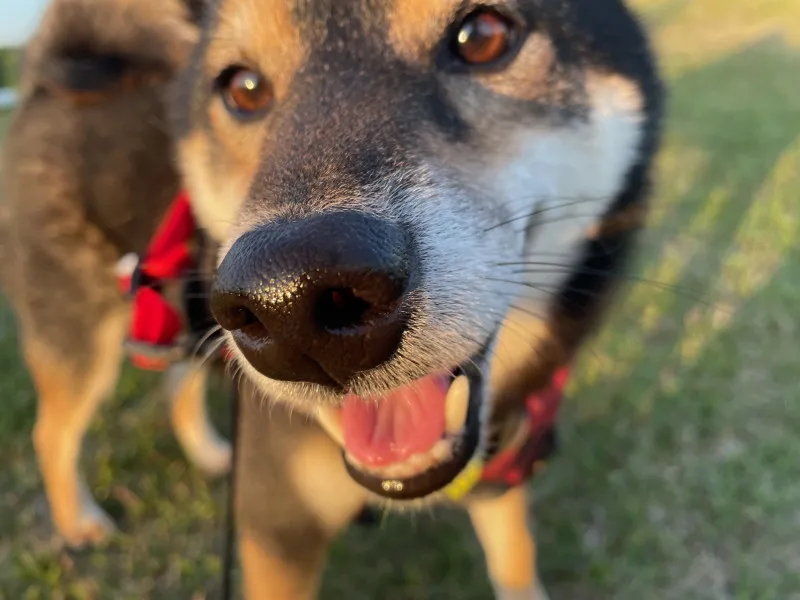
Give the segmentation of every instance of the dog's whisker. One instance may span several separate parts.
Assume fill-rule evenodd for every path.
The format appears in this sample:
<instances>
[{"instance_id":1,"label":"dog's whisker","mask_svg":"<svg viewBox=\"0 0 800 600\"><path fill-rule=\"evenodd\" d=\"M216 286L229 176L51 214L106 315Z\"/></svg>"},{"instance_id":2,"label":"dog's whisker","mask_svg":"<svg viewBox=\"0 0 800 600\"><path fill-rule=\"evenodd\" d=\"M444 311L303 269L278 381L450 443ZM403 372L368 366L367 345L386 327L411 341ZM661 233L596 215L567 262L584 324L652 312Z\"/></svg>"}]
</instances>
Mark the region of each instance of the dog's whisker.
<instances>
[{"instance_id":1,"label":"dog's whisker","mask_svg":"<svg viewBox=\"0 0 800 600\"><path fill-rule=\"evenodd\" d=\"M556 263L530 262L523 262L519 265L528 264L534 266L538 265L544 267L551 266L555 268L528 269L523 268L512 271L511 275L537 275L556 274L575 275L579 274L592 275L634 283L652 286L663 291L667 291L710 306L714 304L709 303L700 296L697 290L632 274L624 273L609 274L607 271L585 267L577 267ZM536 284L526 281L487 277L488 280L514 285L519 285L533 289ZM505 263L506 267L514 263Z\"/></svg>"},{"instance_id":2,"label":"dog's whisker","mask_svg":"<svg viewBox=\"0 0 800 600\"><path fill-rule=\"evenodd\" d=\"M550 204L550 198L546 198L547 205L536 208L523 214L511 217L484 229L483 232L488 233L500 228L522 220L530 219L554 210L562 209L589 203L600 202L607 198L599 197L601 198L584 198L566 201L560 203ZM559 221L557 219L546 221L540 221L536 225L544 225ZM568 215L571 217L576 215Z\"/></svg>"},{"instance_id":3,"label":"dog's whisker","mask_svg":"<svg viewBox=\"0 0 800 600\"><path fill-rule=\"evenodd\" d=\"M510 273L515 275L534 274L538 273L549 274L562 272L589 275L593 275L624 278L628 280L651 284L658 286L664 286L672 290L690 293L697 291L679 285L653 279L630 273L610 273L602 269L596 269L589 267L572 265L564 263L541 261L513 261L497 263L497 266L505 267L518 266L521 268L515 270ZM533 267L552 267L552 269L537 269Z\"/></svg>"},{"instance_id":4,"label":"dog's whisker","mask_svg":"<svg viewBox=\"0 0 800 600\"><path fill-rule=\"evenodd\" d=\"M561 215L538 221L535 224L537 228L567 222L580 220L587 221L587 227L591 223L592 226L596 224L597 219L597 215L592 213L571 213L569 214ZM518 233L524 232L526 228L514 230Z\"/></svg>"},{"instance_id":5,"label":"dog's whisker","mask_svg":"<svg viewBox=\"0 0 800 600\"><path fill-rule=\"evenodd\" d=\"M529 254L524 254L523 257L524 258L531 256L569 259L572 255L568 252L548 252L536 250ZM494 266L501 266L506 263L498 262L500 263L494 263Z\"/></svg>"},{"instance_id":6,"label":"dog's whisker","mask_svg":"<svg viewBox=\"0 0 800 600\"><path fill-rule=\"evenodd\" d=\"M565 301L571 306L579 310L585 309L585 306L572 299L565 297L564 292L569 291L575 293L581 292L572 286L567 286L543 283L531 282L526 282L525 288L538 291L550 297ZM545 315L534 312L530 309L518 306L512 304L511 307L519 311L545 322L547 318ZM492 291L492 295L516 299L520 297L520 293L500 290ZM583 295L591 298L601 295L588 293Z\"/></svg>"},{"instance_id":7,"label":"dog's whisker","mask_svg":"<svg viewBox=\"0 0 800 600\"><path fill-rule=\"evenodd\" d=\"M206 342L211 339L214 335L218 334L223 328L219 325L215 325L208 330L196 343L193 348L190 354L193 356L196 355ZM224 338L220 339L220 343L224 343Z\"/></svg>"},{"instance_id":8,"label":"dog's whisker","mask_svg":"<svg viewBox=\"0 0 800 600\"><path fill-rule=\"evenodd\" d=\"M217 354L220 349L225 343L225 339L221 339L218 341L216 341L211 345L206 353L203 357L198 368L204 367L208 363L210 362L213 357Z\"/></svg>"},{"instance_id":9,"label":"dog's whisker","mask_svg":"<svg viewBox=\"0 0 800 600\"><path fill-rule=\"evenodd\" d=\"M242 370L242 366L238 357L234 356L226 363L225 368L225 372L228 377L238 386L239 382L238 383L237 379Z\"/></svg>"}]
</instances>

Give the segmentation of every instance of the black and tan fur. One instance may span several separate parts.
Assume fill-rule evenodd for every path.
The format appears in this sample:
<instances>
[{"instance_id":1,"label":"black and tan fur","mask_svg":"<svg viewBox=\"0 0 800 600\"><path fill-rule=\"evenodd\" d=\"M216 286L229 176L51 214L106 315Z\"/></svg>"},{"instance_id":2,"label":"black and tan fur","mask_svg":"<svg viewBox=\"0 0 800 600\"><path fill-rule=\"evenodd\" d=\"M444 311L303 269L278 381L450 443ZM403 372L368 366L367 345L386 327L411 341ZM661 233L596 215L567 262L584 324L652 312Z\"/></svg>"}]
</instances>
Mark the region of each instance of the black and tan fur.
<instances>
[{"instance_id":1,"label":"black and tan fur","mask_svg":"<svg viewBox=\"0 0 800 600\"><path fill-rule=\"evenodd\" d=\"M495 68L470 70L452 59L447 40L460 18L483 4L467 0L219 0L214 2L174 103L182 166L198 217L222 245L217 295L231 330L239 331L241 311L273 317L277 305L292 319L293 278L292 256L282 255L281 236L334 215L365 214L404 236L414 282L402 300L406 319L398 349L374 367L327 384L300 361L297 373L280 363L284 377L267 377L232 343L245 377L240 440L238 519L247 599L287 600L315 598L328 544L365 502L381 501L351 480L344 466L335 414L345 392L372 396L466 361L487 344L480 453L493 433L517 422L524 397L546 385L556 366L569 363L609 306L646 214L652 160L658 144L662 89L644 32L620 0L502 0L487 4L512 14L524 26L522 41L513 56ZM464 500L482 544L498 599L530 600L543 594L536 580L535 547L528 531L524 487L503 494L472 496ZM228 112L221 98L218 76L234 66L262 74L274 90L274 103L265 115L244 122ZM303 339L304 356L331 373L359 355L327 356ZM306 245L334 243L315 232ZM258 238L269 244L269 256L258 255ZM264 336L286 325L270 319ZM263 410L264 397L275 405ZM440 500L435 492L423 501Z\"/></svg>"},{"instance_id":2,"label":"black and tan fur","mask_svg":"<svg viewBox=\"0 0 800 600\"><path fill-rule=\"evenodd\" d=\"M115 526L93 500L80 475L78 465L82 437L99 403L115 388L131 306L117 287L114 265L127 252L142 253L180 186L165 110L165 91L195 43L198 32L186 5L176 0L53 0L26 49L18 104L3 151L2 230L0 234L2 286L16 314L22 353L33 379L38 397L37 417L33 439L55 526L71 545L104 541ZM201 467L213 473L226 470L230 449L209 426L205 410L205 373L194 365L179 364L168 374L173 423L186 452Z\"/></svg>"}]
</instances>

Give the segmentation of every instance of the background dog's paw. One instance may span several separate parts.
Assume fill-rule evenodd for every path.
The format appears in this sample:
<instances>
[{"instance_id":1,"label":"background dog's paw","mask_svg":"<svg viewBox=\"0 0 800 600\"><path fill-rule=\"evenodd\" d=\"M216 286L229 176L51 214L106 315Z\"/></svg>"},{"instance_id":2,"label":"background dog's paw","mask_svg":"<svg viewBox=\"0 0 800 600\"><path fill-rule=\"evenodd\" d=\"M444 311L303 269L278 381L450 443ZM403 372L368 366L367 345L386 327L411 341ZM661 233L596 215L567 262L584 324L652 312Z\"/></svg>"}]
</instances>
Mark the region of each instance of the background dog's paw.
<instances>
[{"instance_id":1,"label":"background dog's paw","mask_svg":"<svg viewBox=\"0 0 800 600\"><path fill-rule=\"evenodd\" d=\"M117 530L115 523L100 507L93 503L85 506L81 515L74 526L62 532L67 545L73 549L82 549L92 546L101 546L107 543Z\"/></svg>"},{"instance_id":2,"label":"background dog's paw","mask_svg":"<svg viewBox=\"0 0 800 600\"><path fill-rule=\"evenodd\" d=\"M496 594L496 600L549 600L549 597L539 581L535 585L529 588L523 589L513 589L498 587L495 588Z\"/></svg>"}]
</instances>

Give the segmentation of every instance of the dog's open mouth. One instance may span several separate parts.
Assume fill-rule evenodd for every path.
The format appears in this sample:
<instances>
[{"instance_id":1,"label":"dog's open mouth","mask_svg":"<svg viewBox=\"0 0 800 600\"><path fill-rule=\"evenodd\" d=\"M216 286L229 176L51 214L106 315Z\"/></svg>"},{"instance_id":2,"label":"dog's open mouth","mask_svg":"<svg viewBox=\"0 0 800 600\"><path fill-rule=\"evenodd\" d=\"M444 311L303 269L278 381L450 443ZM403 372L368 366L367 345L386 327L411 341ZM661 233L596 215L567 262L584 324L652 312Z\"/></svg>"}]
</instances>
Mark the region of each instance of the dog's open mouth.
<instances>
[{"instance_id":1,"label":"dog's open mouth","mask_svg":"<svg viewBox=\"0 0 800 600\"><path fill-rule=\"evenodd\" d=\"M432 374L378 398L364 398L354 395L346 396L339 417L342 433L343 451L346 468L353 479L371 492L389 499L406 500L421 498L442 490L464 470L477 450L480 441L482 393L482 377L477 366L472 362L450 373Z\"/></svg>"}]
</instances>

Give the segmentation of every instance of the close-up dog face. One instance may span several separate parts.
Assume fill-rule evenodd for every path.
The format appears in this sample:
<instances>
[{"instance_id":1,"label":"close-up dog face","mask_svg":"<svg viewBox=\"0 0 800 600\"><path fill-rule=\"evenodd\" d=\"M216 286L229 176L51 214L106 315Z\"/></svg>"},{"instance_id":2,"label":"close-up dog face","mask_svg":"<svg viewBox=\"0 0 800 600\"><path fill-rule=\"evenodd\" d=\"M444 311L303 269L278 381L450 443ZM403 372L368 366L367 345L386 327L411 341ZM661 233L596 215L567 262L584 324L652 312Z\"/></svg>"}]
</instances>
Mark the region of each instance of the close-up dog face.
<instances>
[{"instance_id":1,"label":"close-up dog face","mask_svg":"<svg viewBox=\"0 0 800 600\"><path fill-rule=\"evenodd\" d=\"M317 415L344 448L349 472L363 486L391 499L430 497L451 482L486 446L492 412L510 373L535 368L543 353L556 303L586 260L586 241L608 215L639 198L657 136L658 84L649 50L635 20L618 0L515 0L486 3L457 0L239 0L221 0L211 5L203 35L177 95L181 161L198 218L222 246L211 305L245 374L269 397Z\"/></svg>"}]
</instances>

